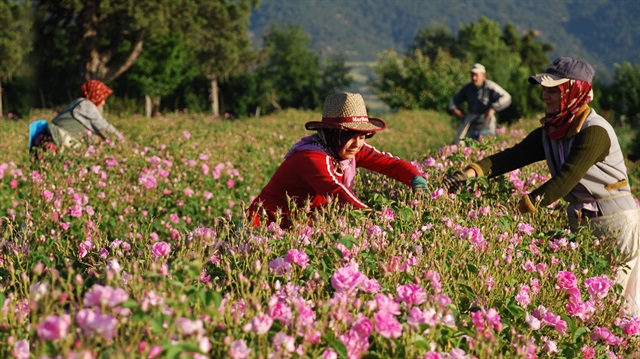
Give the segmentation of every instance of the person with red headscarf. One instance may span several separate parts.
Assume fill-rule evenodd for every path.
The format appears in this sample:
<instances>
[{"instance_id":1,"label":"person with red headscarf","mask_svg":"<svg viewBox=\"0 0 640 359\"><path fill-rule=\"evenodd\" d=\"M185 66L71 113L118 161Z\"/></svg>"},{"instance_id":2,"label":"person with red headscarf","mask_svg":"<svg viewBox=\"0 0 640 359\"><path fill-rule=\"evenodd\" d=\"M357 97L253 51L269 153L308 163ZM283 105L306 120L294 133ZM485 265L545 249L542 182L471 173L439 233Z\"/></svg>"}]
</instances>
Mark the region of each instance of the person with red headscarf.
<instances>
[{"instance_id":1,"label":"person with red headscarf","mask_svg":"<svg viewBox=\"0 0 640 359\"><path fill-rule=\"evenodd\" d=\"M96 80L88 80L81 87L81 97L73 101L57 114L57 115L49 124L48 129L57 147L64 148L78 148L84 144L95 144L107 139L117 139L124 140L122 134L113 127L109 122L105 120L102 114L102 110L105 104L106 100L113 92L109 87L100 81Z\"/></svg>"},{"instance_id":2,"label":"person with red headscarf","mask_svg":"<svg viewBox=\"0 0 640 359\"><path fill-rule=\"evenodd\" d=\"M469 177L482 176L495 177L538 161L546 160L551 176L549 180L520 200L517 209L521 213L535 212L539 206L548 206L562 197L568 202L567 213L571 229L575 231L580 226L588 226L596 237L615 238L621 261L630 269L620 267L616 280L623 288L623 294L627 301L627 313L640 314L640 263L638 259L640 242L640 209L637 201L631 193L625 161L615 131L609 123L588 105L593 98L592 81L595 71L591 65L579 59L568 57L559 57L544 73L529 77L529 83L540 85L543 100L546 105L546 115L541 121L542 126L533 131L521 142L510 148L485 158L443 178L442 187L451 193L455 193L465 186Z\"/></svg>"}]
</instances>

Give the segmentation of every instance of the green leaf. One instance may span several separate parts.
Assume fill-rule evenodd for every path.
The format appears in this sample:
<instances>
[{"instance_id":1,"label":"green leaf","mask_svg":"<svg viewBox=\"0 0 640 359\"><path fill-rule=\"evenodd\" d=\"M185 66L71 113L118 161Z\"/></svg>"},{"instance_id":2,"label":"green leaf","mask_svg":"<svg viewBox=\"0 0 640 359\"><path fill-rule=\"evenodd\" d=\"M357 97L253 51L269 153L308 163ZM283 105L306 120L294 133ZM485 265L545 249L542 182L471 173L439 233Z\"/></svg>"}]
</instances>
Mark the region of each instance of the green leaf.
<instances>
[{"instance_id":1,"label":"green leaf","mask_svg":"<svg viewBox=\"0 0 640 359\"><path fill-rule=\"evenodd\" d=\"M182 351L187 352L198 353L202 354L202 352L199 347L199 346L193 343L189 342L182 342L175 345L182 349Z\"/></svg>"},{"instance_id":2,"label":"green leaf","mask_svg":"<svg viewBox=\"0 0 640 359\"><path fill-rule=\"evenodd\" d=\"M587 328L585 327L581 327L577 329L576 329L573 335L573 341L576 342L577 342L580 337L585 333L587 332Z\"/></svg>"},{"instance_id":3,"label":"green leaf","mask_svg":"<svg viewBox=\"0 0 640 359\"><path fill-rule=\"evenodd\" d=\"M342 243L346 247L351 250L357 243L356 239L351 235L347 234L339 240L339 243Z\"/></svg>"},{"instance_id":4,"label":"green leaf","mask_svg":"<svg viewBox=\"0 0 640 359\"><path fill-rule=\"evenodd\" d=\"M341 342L337 340L334 338L333 333L329 333L324 336L324 338L331 347L335 350L339 357L340 358L347 358L347 349L345 345Z\"/></svg>"},{"instance_id":5,"label":"green leaf","mask_svg":"<svg viewBox=\"0 0 640 359\"><path fill-rule=\"evenodd\" d=\"M381 358L380 355L374 352L370 352L361 357L363 359L379 359Z\"/></svg>"},{"instance_id":6,"label":"green leaf","mask_svg":"<svg viewBox=\"0 0 640 359\"><path fill-rule=\"evenodd\" d=\"M135 322L147 321L150 316L150 313L146 312L143 312L142 310L138 310L134 312L132 316L132 320Z\"/></svg>"},{"instance_id":7,"label":"green leaf","mask_svg":"<svg viewBox=\"0 0 640 359\"><path fill-rule=\"evenodd\" d=\"M507 310L512 314L515 319L524 317L526 313L524 309L520 307L517 303L513 298L509 298L507 301Z\"/></svg>"},{"instance_id":8,"label":"green leaf","mask_svg":"<svg viewBox=\"0 0 640 359\"><path fill-rule=\"evenodd\" d=\"M418 335L414 337L413 344L414 344L418 347L427 350L431 350L430 344L422 336Z\"/></svg>"},{"instance_id":9,"label":"green leaf","mask_svg":"<svg viewBox=\"0 0 640 359\"><path fill-rule=\"evenodd\" d=\"M470 273L475 274L479 273L478 272L477 267L472 264L467 264L467 269Z\"/></svg>"},{"instance_id":10,"label":"green leaf","mask_svg":"<svg viewBox=\"0 0 640 359\"><path fill-rule=\"evenodd\" d=\"M155 333L159 333L157 334L164 332L163 323L164 325L164 319L162 315L157 315L152 318L151 323L152 331Z\"/></svg>"},{"instance_id":11,"label":"green leaf","mask_svg":"<svg viewBox=\"0 0 640 359\"><path fill-rule=\"evenodd\" d=\"M136 308L140 305L135 301L136 300L130 299L121 304L122 307L127 308Z\"/></svg>"}]
</instances>

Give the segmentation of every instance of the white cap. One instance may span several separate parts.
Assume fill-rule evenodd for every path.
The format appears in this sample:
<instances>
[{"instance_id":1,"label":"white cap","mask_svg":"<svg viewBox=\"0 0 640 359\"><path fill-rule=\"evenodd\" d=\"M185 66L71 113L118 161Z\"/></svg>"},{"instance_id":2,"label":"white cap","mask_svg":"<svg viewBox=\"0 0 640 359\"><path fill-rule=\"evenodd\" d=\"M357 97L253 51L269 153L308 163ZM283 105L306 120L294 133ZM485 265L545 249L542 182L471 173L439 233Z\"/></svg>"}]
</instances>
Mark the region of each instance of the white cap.
<instances>
[{"instance_id":1,"label":"white cap","mask_svg":"<svg viewBox=\"0 0 640 359\"><path fill-rule=\"evenodd\" d=\"M486 73L486 70L484 66L483 65L479 63L475 63L470 69L470 72L475 73Z\"/></svg>"}]
</instances>

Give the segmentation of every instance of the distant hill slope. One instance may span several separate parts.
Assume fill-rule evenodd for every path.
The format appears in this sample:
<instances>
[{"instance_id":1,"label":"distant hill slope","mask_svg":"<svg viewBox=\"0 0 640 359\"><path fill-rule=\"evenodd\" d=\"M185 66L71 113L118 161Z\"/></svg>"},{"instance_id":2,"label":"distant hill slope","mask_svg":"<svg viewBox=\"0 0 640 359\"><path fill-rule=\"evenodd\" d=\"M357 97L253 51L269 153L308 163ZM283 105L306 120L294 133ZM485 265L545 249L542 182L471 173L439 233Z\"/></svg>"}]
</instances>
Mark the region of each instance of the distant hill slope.
<instances>
[{"instance_id":1,"label":"distant hill slope","mask_svg":"<svg viewBox=\"0 0 640 359\"><path fill-rule=\"evenodd\" d=\"M540 33L540 40L554 44L555 50L550 56L578 56L589 60L597 69L601 79L608 80L613 72L613 64L625 61L640 64L640 0L414 0L261 0L259 7L253 13L251 19L251 31L257 41L261 40L265 30L273 22L281 24L288 23L301 25L311 36L313 47L327 54L342 53L351 61L375 61L377 54L385 50L394 49L403 53L420 29L437 22L449 26L455 35L461 25L479 21L479 17L484 16L502 25L512 23L523 32L533 28Z\"/></svg>"}]
</instances>

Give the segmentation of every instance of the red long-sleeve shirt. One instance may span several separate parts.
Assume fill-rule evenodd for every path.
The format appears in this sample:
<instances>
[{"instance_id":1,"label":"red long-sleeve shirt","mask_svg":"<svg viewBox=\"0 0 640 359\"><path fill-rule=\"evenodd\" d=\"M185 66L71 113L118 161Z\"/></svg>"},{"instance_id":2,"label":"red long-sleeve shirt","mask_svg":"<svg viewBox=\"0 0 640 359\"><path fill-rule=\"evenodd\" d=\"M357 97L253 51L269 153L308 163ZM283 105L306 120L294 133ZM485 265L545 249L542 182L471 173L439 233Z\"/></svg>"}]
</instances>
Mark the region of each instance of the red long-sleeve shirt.
<instances>
[{"instance_id":1,"label":"red long-sleeve shirt","mask_svg":"<svg viewBox=\"0 0 640 359\"><path fill-rule=\"evenodd\" d=\"M294 153L281 164L265 187L252 203L248 211L254 223L258 225L260 221L257 215L260 204L266 212L269 222L275 221L275 214L280 210L283 215L282 226L287 228L290 224L286 216L289 212L287 201L287 196L291 198L291 204L301 208L309 198L312 208L324 205L329 196L340 203L349 204L356 208L368 208L343 181L343 174L336 170L338 163L334 158L322 152L310 150L305 150ZM412 178L422 174L410 163L400 159L388 153L379 151L372 146L365 143L361 150L355 156L356 166L378 172L410 186Z\"/></svg>"}]
</instances>

